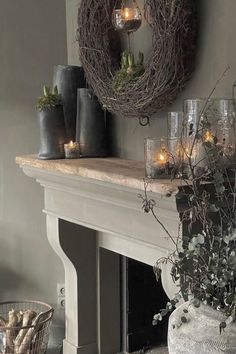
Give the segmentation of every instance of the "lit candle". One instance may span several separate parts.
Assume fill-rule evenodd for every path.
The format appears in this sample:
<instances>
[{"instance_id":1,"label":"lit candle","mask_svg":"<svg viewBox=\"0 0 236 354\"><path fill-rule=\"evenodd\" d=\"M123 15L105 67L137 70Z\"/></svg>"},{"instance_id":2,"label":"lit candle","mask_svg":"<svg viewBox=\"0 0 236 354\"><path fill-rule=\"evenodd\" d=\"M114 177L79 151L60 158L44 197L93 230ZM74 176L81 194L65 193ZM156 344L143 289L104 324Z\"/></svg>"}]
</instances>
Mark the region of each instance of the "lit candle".
<instances>
[{"instance_id":1,"label":"lit candle","mask_svg":"<svg viewBox=\"0 0 236 354\"><path fill-rule=\"evenodd\" d=\"M167 150L165 146L162 146L160 150L155 153L152 169L152 174L151 172L152 178L159 178L168 175L169 159L169 155Z\"/></svg>"},{"instance_id":2,"label":"lit candle","mask_svg":"<svg viewBox=\"0 0 236 354\"><path fill-rule=\"evenodd\" d=\"M204 142L208 142L212 143L214 140L212 133L211 133L208 129L205 133L203 138Z\"/></svg>"},{"instance_id":3,"label":"lit candle","mask_svg":"<svg viewBox=\"0 0 236 354\"><path fill-rule=\"evenodd\" d=\"M126 7L122 6L121 8L114 8L112 16L113 20L113 24L116 30L121 31L123 31L129 33L136 31L141 25L142 21L142 16L139 8L135 6L136 7Z\"/></svg>"},{"instance_id":4,"label":"lit candle","mask_svg":"<svg viewBox=\"0 0 236 354\"><path fill-rule=\"evenodd\" d=\"M157 165L165 165L168 161L168 159L167 154L165 150L161 150L161 151L157 153L156 157L156 161Z\"/></svg>"},{"instance_id":5,"label":"lit candle","mask_svg":"<svg viewBox=\"0 0 236 354\"><path fill-rule=\"evenodd\" d=\"M133 16L134 18L133 13L133 12L131 8L124 8L123 12L124 16L125 21L126 20L128 20L132 19Z\"/></svg>"},{"instance_id":6,"label":"lit candle","mask_svg":"<svg viewBox=\"0 0 236 354\"><path fill-rule=\"evenodd\" d=\"M145 157L146 177L152 179L165 178L169 178L170 174L170 164L171 156L168 144L167 143L166 138L159 139L153 138L145 138Z\"/></svg>"},{"instance_id":7,"label":"lit candle","mask_svg":"<svg viewBox=\"0 0 236 354\"><path fill-rule=\"evenodd\" d=\"M64 144L65 156L65 158L69 159L73 159L80 158L80 150L79 143L71 141L68 144Z\"/></svg>"}]
</instances>

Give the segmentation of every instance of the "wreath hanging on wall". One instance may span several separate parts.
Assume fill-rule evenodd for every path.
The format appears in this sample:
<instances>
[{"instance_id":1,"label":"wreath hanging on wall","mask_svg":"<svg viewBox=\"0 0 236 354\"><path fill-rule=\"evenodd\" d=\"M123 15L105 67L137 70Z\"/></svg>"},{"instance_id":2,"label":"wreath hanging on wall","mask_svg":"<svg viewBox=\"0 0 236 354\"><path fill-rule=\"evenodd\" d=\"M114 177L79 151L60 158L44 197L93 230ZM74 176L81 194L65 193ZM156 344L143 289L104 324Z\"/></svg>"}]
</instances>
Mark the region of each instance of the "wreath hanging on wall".
<instances>
[{"instance_id":1,"label":"wreath hanging on wall","mask_svg":"<svg viewBox=\"0 0 236 354\"><path fill-rule=\"evenodd\" d=\"M78 29L80 56L82 65L84 69L88 83L92 88L102 104L111 112L117 114L122 117L129 118L135 117L140 119L149 118L159 110L171 104L189 79L193 71L196 48L196 12L194 0L144 0L144 8L145 18L152 30L152 49L144 64L145 69L143 74L134 80L129 82L119 90L114 89L114 77L119 67L120 59L119 44L119 35L114 29L112 23L112 13L114 5L114 0L81 0L78 16Z\"/></svg>"}]
</instances>

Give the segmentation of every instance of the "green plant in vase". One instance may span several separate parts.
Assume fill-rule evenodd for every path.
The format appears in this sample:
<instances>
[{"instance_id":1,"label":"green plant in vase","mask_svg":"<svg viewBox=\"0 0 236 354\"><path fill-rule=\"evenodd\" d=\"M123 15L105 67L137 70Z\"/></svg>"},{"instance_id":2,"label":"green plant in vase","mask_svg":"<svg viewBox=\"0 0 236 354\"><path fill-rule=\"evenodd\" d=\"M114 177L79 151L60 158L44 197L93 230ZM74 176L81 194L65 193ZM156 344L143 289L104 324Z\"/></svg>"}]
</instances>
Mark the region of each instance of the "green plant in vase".
<instances>
[{"instance_id":1,"label":"green plant in vase","mask_svg":"<svg viewBox=\"0 0 236 354\"><path fill-rule=\"evenodd\" d=\"M172 235L158 217L155 201L148 198L146 190L142 197L144 211L153 215L173 244L174 251L165 257L158 260L154 268L157 280L161 278L162 270L167 264L171 264L171 276L178 289L175 295L158 314L154 315L153 324L156 325L166 315L174 310L169 322L168 342L170 354L206 354L210 352L215 354L222 353L236 353L236 171L233 164L229 162L230 158L225 147L212 132L212 126L208 119L206 109L209 99L200 113L197 125L192 133L191 144L187 152L184 146L186 161L189 173L188 180L182 177L183 182L176 197L183 233ZM191 153L201 146L202 158L192 159ZM232 115L232 130L236 122L236 109ZM200 164L204 159L204 165Z\"/></svg>"},{"instance_id":2,"label":"green plant in vase","mask_svg":"<svg viewBox=\"0 0 236 354\"><path fill-rule=\"evenodd\" d=\"M58 105L62 105L62 98L61 94L59 94L57 86L54 87L52 92L49 86L44 85L43 88L43 95L38 98L36 105L37 110L41 111L45 109L49 109Z\"/></svg>"},{"instance_id":3,"label":"green plant in vase","mask_svg":"<svg viewBox=\"0 0 236 354\"><path fill-rule=\"evenodd\" d=\"M54 87L53 92L48 86L43 86L43 95L39 97L37 101L36 106L38 113L38 117L40 136L40 149L38 155L39 159L43 159L47 160L52 159L60 159L65 157L64 144L68 142L67 140L65 126L63 106L62 98L58 91L57 86Z\"/></svg>"},{"instance_id":4,"label":"green plant in vase","mask_svg":"<svg viewBox=\"0 0 236 354\"><path fill-rule=\"evenodd\" d=\"M118 91L122 90L122 88L126 87L130 82L134 81L139 77L145 72L144 65L144 56L142 52L139 52L137 63L135 63L134 56L132 53L126 50L122 53L121 62L121 67L115 74L113 80L113 86L114 90Z\"/></svg>"}]
</instances>

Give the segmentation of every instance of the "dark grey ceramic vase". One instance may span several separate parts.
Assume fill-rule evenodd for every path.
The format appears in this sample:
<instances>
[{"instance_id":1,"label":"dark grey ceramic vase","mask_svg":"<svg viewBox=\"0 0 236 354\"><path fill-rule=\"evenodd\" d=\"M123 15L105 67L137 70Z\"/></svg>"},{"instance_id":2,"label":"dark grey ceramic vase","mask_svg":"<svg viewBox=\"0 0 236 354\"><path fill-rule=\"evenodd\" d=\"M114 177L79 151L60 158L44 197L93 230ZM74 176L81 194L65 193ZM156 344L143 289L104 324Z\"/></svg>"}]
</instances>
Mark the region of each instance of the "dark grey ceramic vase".
<instances>
[{"instance_id":1,"label":"dark grey ceramic vase","mask_svg":"<svg viewBox=\"0 0 236 354\"><path fill-rule=\"evenodd\" d=\"M64 150L64 145L67 141L66 134L64 118L63 107L62 105L58 105L58 106L43 110L38 112L38 118L40 134L40 148L38 156L39 159L49 160L52 159L61 159L65 157Z\"/></svg>"},{"instance_id":2,"label":"dark grey ceramic vase","mask_svg":"<svg viewBox=\"0 0 236 354\"><path fill-rule=\"evenodd\" d=\"M80 144L81 155L85 157L104 157L108 155L107 146L106 121L105 113L100 104L96 96L88 89L78 89L77 110L77 120L76 135L76 139Z\"/></svg>"},{"instance_id":3,"label":"dark grey ceramic vase","mask_svg":"<svg viewBox=\"0 0 236 354\"><path fill-rule=\"evenodd\" d=\"M64 108L64 113L66 130L68 141L75 141L76 131L76 126L77 104L77 89L86 87L86 82L84 72L82 67L76 66L68 66L58 65L54 67L53 86L57 86L60 94L62 95Z\"/></svg>"}]
</instances>

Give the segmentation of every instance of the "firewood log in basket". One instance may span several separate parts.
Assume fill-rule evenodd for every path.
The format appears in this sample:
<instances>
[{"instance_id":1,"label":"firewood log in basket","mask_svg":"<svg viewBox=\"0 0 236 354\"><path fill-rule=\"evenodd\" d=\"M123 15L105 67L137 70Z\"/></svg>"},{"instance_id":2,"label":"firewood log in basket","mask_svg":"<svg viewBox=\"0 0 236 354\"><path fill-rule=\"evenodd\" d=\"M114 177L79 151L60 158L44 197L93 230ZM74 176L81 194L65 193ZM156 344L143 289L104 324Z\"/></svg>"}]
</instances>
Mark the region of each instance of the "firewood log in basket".
<instances>
[{"instance_id":1,"label":"firewood log in basket","mask_svg":"<svg viewBox=\"0 0 236 354\"><path fill-rule=\"evenodd\" d=\"M0 354L41 354L45 352L47 347L49 328L54 311L51 306L41 302L29 301L25 301L21 302L8 302L0 303ZM29 306L27 309L27 303Z\"/></svg>"}]
</instances>

